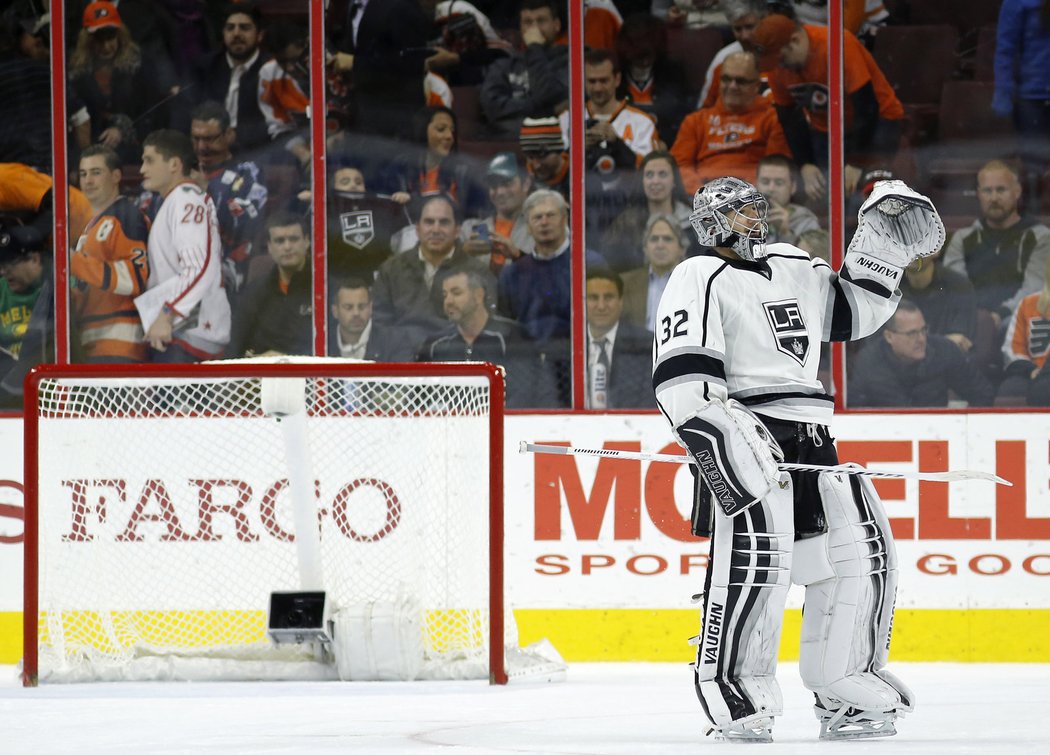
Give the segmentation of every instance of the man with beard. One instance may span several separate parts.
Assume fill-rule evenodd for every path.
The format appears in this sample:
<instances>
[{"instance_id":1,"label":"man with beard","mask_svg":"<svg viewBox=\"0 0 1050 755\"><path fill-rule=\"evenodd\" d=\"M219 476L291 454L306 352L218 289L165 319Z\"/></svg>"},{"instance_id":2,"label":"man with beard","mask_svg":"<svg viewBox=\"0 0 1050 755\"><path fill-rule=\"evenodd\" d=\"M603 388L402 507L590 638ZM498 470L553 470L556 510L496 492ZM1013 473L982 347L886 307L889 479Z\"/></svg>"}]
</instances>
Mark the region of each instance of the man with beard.
<instances>
[{"instance_id":1,"label":"man with beard","mask_svg":"<svg viewBox=\"0 0 1050 755\"><path fill-rule=\"evenodd\" d=\"M451 274L442 281L443 305L445 314L451 324L445 329L427 339L419 350L418 361L486 361L505 366L507 373L507 406L511 408L534 407L544 404L550 397L550 387L538 380L540 375L538 357L531 343L525 339L521 327L512 320L492 314L488 311L485 281L477 272L462 271Z\"/></svg>"},{"instance_id":2,"label":"man with beard","mask_svg":"<svg viewBox=\"0 0 1050 755\"><path fill-rule=\"evenodd\" d=\"M954 233L944 253L944 267L967 275L976 292L978 310L989 312L997 328L1012 315L1023 297L1042 290L1048 258L1050 254L1050 230L1036 219L1020 214L1021 186L1017 170L1005 162L993 160L984 165L977 174L977 193L982 215L970 226Z\"/></svg>"},{"instance_id":3,"label":"man with beard","mask_svg":"<svg viewBox=\"0 0 1050 755\"><path fill-rule=\"evenodd\" d=\"M265 61L259 50L263 35L260 27L262 18L259 9L251 2L229 4L225 10L222 29L223 49L214 55L198 74L197 100L201 102L208 100L222 103L229 115L230 127L235 130L235 138L231 148L242 154L269 144L265 119L258 102L259 72Z\"/></svg>"},{"instance_id":4,"label":"man with beard","mask_svg":"<svg viewBox=\"0 0 1050 755\"><path fill-rule=\"evenodd\" d=\"M552 116L540 118L527 118L523 121L519 137L519 143L529 174L538 188L546 188L557 191L567 200L570 196L569 175L569 160L567 148L561 129L558 118Z\"/></svg>"}]
</instances>

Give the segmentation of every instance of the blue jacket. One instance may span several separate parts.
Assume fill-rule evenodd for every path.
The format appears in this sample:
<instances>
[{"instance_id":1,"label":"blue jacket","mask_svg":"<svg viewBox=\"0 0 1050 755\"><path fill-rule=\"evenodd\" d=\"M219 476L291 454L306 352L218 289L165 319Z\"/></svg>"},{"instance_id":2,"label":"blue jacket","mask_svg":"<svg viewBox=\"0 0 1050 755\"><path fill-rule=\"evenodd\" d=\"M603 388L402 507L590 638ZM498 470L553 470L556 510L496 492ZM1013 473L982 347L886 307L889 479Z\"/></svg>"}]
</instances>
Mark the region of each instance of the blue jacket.
<instances>
[{"instance_id":1,"label":"blue jacket","mask_svg":"<svg viewBox=\"0 0 1050 755\"><path fill-rule=\"evenodd\" d=\"M1011 112L1013 99L1050 99L1050 26L1044 28L1041 23L1041 0L1004 0L1000 10L994 64L995 91L993 101L993 110L1000 115L1007 115Z\"/></svg>"},{"instance_id":2,"label":"blue jacket","mask_svg":"<svg viewBox=\"0 0 1050 755\"><path fill-rule=\"evenodd\" d=\"M540 344L569 338L571 329L571 248L550 259L526 254L502 268L499 280L499 311L502 315L517 320L530 339ZM596 253L586 250L585 261L587 265L604 266L605 260Z\"/></svg>"}]
</instances>

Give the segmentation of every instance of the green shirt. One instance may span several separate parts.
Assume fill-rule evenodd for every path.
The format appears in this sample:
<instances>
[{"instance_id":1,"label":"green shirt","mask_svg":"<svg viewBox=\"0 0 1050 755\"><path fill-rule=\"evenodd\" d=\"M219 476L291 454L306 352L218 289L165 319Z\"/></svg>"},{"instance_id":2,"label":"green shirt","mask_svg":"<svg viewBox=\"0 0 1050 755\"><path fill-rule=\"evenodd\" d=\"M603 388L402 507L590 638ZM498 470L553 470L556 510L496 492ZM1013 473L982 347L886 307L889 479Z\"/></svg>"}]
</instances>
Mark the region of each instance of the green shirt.
<instances>
[{"instance_id":1,"label":"green shirt","mask_svg":"<svg viewBox=\"0 0 1050 755\"><path fill-rule=\"evenodd\" d=\"M8 351L17 358L27 328L32 310L40 293L41 283L28 290L20 293L12 292L6 279L0 277L0 348Z\"/></svg>"}]
</instances>

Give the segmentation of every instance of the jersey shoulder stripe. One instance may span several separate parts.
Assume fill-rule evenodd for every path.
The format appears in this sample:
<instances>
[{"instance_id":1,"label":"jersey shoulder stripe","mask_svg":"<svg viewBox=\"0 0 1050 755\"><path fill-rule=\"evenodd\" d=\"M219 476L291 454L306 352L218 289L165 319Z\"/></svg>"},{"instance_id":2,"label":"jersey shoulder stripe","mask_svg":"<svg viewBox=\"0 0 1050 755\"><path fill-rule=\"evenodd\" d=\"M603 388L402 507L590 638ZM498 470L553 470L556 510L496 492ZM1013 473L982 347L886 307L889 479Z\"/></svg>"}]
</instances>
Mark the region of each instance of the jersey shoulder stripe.
<instances>
[{"instance_id":1,"label":"jersey shoulder stripe","mask_svg":"<svg viewBox=\"0 0 1050 755\"><path fill-rule=\"evenodd\" d=\"M688 381L715 382L725 387L726 381L724 361L708 351L680 349L660 360L654 371L652 381L654 390L658 393L673 385Z\"/></svg>"},{"instance_id":2,"label":"jersey shoulder stripe","mask_svg":"<svg viewBox=\"0 0 1050 755\"><path fill-rule=\"evenodd\" d=\"M149 229L144 215L130 199L122 196L107 209L104 215L114 218L119 224L125 237L132 241L145 241L148 236Z\"/></svg>"}]
</instances>

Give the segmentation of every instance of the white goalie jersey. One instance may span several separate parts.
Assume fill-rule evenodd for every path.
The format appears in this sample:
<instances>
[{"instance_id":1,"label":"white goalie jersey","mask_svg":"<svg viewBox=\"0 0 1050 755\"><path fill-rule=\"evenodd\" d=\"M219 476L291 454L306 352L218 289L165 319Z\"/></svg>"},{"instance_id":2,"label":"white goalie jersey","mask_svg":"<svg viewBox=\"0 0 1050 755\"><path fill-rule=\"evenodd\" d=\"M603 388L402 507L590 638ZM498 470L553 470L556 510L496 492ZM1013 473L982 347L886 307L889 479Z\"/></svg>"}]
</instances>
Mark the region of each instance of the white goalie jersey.
<instances>
[{"instance_id":1,"label":"white goalie jersey","mask_svg":"<svg viewBox=\"0 0 1050 755\"><path fill-rule=\"evenodd\" d=\"M660 301L655 331L653 386L661 409L675 428L710 399L735 399L757 413L782 420L828 425L833 414L833 402L818 378L821 342L853 340L872 334L893 315L901 294L866 280L853 280L846 269L837 274L828 264L789 244L770 244L767 255L755 263L729 259L713 254L687 259L675 268Z\"/></svg>"}]
</instances>

